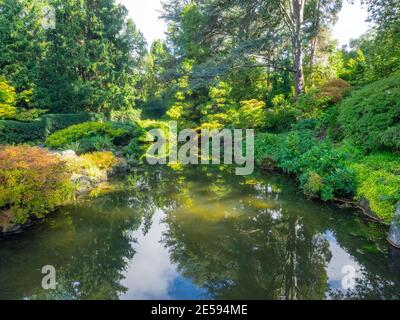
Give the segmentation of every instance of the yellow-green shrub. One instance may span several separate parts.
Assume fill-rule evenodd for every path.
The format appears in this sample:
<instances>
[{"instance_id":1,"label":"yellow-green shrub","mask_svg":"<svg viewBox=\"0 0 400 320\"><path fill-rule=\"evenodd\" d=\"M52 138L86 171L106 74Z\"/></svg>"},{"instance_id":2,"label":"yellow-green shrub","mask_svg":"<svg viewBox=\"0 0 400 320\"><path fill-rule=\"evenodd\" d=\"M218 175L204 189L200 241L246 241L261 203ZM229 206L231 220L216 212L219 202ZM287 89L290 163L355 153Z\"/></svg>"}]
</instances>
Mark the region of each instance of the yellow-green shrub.
<instances>
[{"instance_id":1,"label":"yellow-green shrub","mask_svg":"<svg viewBox=\"0 0 400 320\"><path fill-rule=\"evenodd\" d=\"M42 217L46 214L65 201L71 193L71 187L64 162L57 157L40 148L24 146L13 147L9 146L0 146L0 208L5 209L10 209L13 219L15 223L25 223L31 216L38 217Z\"/></svg>"},{"instance_id":2,"label":"yellow-green shrub","mask_svg":"<svg viewBox=\"0 0 400 320\"><path fill-rule=\"evenodd\" d=\"M95 166L103 170L107 170L109 169L117 163L117 159L113 154L112 152L105 151L107 152L95 152L82 155L81 157L88 166Z\"/></svg>"},{"instance_id":3,"label":"yellow-green shrub","mask_svg":"<svg viewBox=\"0 0 400 320\"><path fill-rule=\"evenodd\" d=\"M12 119L16 116L17 112L17 108L15 107L16 99L16 93L14 88L10 85L3 79L0 78L0 119L4 120L5 119Z\"/></svg>"},{"instance_id":4,"label":"yellow-green shrub","mask_svg":"<svg viewBox=\"0 0 400 320\"><path fill-rule=\"evenodd\" d=\"M357 186L357 196L359 199L364 198L368 200L371 210L380 218L389 223L392 219L396 209L396 205L400 202L400 157L389 153L378 153L350 163L349 166L356 172Z\"/></svg>"}]
</instances>

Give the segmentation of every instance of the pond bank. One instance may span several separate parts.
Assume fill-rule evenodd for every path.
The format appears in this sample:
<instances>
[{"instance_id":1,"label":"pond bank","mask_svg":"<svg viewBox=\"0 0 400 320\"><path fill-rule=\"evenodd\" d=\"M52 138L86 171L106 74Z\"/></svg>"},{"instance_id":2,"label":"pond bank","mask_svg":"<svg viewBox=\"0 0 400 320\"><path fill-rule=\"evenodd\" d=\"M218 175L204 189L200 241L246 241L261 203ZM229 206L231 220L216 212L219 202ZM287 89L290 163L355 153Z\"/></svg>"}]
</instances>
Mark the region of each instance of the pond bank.
<instances>
[{"instance_id":1,"label":"pond bank","mask_svg":"<svg viewBox=\"0 0 400 320\"><path fill-rule=\"evenodd\" d=\"M99 158L106 155L105 153L93 153L89 155L94 159L88 159L87 154L85 159L79 156L73 151L69 150L61 152L42 149L47 151L49 155L57 157L63 164L67 164L68 174L68 183L72 186L70 202L82 197L87 196L115 176L130 171L129 166L130 162L121 157L115 157L111 154L107 154L108 157L112 164L108 165L101 164L94 165L97 160L100 164L104 160ZM31 213L26 221L19 223L14 223L14 216L12 208L4 208L0 210L0 237L4 237L19 234L45 219L45 216L40 215L38 216ZM63 202L53 208L49 213L56 211L60 207L67 204L69 201L64 199ZM85 161L93 160L88 167Z\"/></svg>"},{"instance_id":2,"label":"pond bank","mask_svg":"<svg viewBox=\"0 0 400 320\"><path fill-rule=\"evenodd\" d=\"M138 163L129 159L123 157L119 154L113 161L113 165L97 169L94 174L92 168L81 167L79 170L76 170L82 160L74 151L68 150L63 152L49 151L49 153L56 156L66 163L73 164L74 171L70 176L70 182L74 187L74 198L84 197L114 176L131 172L134 167L137 167ZM20 233L43 220L43 217L37 217L31 216L25 223L13 223L10 209L0 211L0 237L8 236ZM389 225L377 216L371 209L367 200L363 198L359 201L341 198L336 198L331 201L339 207L349 207L359 209L365 218L371 219L387 226ZM264 171L282 171L271 163L263 168ZM318 197L307 195L309 197L318 199ZM105 154L94 154L99 157ZM392 245L397 242L389 241Z\"/></svg>"}]
</instances>

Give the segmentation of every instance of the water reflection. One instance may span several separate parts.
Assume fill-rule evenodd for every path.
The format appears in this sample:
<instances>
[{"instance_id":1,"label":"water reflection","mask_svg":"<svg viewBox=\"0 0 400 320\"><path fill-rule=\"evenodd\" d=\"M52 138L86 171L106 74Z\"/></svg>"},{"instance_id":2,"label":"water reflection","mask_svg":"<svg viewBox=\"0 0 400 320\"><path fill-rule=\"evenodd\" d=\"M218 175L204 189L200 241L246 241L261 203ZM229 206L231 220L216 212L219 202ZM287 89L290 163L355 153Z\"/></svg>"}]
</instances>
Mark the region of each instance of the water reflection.
<instances>
[{"instance_id":1,"label":"water reflection","mask_svg":"<svg viewBox=\"0 0 400 320\"><path fill-rule=\"evenodd\" d=\"M64 209L41 225L18 237L0 240L0 299L201 299L205 298L226 299L365 299L396 299L400 297L399 253L389 252L385 239L385 229L375 224L367 223L347 210L340 210L331 206L308 201L296 191L296 186L284 175L255 175L251 178L237 177L225 167L214 170L208 166L175 170L153 167L130 175L122 180L122 188L108 195ZM56 291L43 291L40 287L42 266L50 264L56 266L58 286ZM341 285L343 277L342 269L347 264L356 269L355 287L345 291Z\"/></svg>"}]
</instances>

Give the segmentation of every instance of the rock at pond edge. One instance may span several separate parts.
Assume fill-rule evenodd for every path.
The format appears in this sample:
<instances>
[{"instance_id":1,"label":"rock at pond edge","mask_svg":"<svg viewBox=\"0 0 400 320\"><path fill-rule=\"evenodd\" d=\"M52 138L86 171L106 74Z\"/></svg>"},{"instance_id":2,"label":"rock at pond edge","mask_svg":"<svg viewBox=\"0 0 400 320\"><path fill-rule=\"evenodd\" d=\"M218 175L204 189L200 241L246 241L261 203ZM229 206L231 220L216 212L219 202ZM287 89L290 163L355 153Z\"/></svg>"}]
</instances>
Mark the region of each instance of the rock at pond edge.
<instances>
[{"instance_id":1,"label":"rock at pond edge","mask_svg":"<svg viewBox=\"0 0 400 320\"><path fill-rule=\"evenodd\" d=\"M395 247L400 248L400 202L397 206L397 207L393 220L389 233L388 240L391 245Z\"/></svg>"}]
</instances>

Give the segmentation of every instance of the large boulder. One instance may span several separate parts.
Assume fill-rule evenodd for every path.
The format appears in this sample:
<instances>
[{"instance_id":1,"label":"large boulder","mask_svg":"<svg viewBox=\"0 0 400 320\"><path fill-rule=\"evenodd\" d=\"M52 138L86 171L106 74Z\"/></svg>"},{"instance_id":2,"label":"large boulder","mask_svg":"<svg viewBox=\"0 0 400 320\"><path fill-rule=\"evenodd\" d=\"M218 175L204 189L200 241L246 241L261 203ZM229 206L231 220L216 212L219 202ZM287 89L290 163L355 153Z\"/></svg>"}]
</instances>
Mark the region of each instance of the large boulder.
<instances>
[{"instance_id":1,"label":"large boulder","mask_svg":"<svg viewBox=\"0 0 400 320\"><path fill-rule=\"evenodd\" d=\"M397 207L389 233L388 240L390 243L392 245L398 248L400 248L400 202Z\"/></svg>"}]
</instances>

